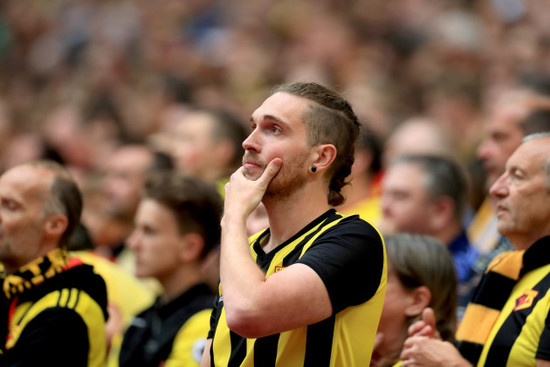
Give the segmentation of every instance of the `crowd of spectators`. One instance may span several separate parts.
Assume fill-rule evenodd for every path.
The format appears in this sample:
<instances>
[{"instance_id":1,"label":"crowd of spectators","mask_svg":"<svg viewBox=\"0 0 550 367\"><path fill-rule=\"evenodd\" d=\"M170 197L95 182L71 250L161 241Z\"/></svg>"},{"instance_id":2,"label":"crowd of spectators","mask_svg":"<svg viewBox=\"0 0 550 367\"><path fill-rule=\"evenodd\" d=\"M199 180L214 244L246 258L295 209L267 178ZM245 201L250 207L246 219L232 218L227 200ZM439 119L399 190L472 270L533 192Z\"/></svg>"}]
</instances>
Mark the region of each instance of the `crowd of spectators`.
<instances>
[{"instance_id":1,"label":"crowd of spectators","mask_svg":"<svg viewBox=\"0 0 550 367\"><path fill-rule=\"evenodd\" d=\"M498 102L511 91L528 89L550 96L550 3L546 0L317 0L233 0L78 0L24 1L0 0L0 174L19 163L38 158L56 159L71 171L84 195L83 225L87 228L92 247L112 260L121 260L126 238L131 231L144 177L154 167L171 167L218 185L221 195L228 175L240 161L230 160L225 169L214 166L226 157L233 156L236 147L223 144L215 137L207 145L191 147L189 140L200 143L195 134L208 134L191 125L223 115L248 127L250 115L275 85L291 81L314 81L338 90L351 104L368 133L357 146L355 176L356 187L346 187L350 201L338 209L345 213L355 211L384 230L379 197L383 173L391 156L404 149L411 153L437 152L453 158L466 171L469 190L463 222L466 226L487 196L486 173L481 164L484 154L477 151L484 139L484 125ZM218 268L214 253L211 268Z\"/></svg>"},{"instance_id":2,"label":"crowd of spectators","mask_svg":"<svg viewBox=\"0 0 550 367\"><path fill-rule=\"evenodd\" d=\"M486 104L508 87L527 83L538 88L547 89L550 4L543 0L504 1L433 0L317 1L243 1L195 0L191 1L105 0L60 0L44 2L36 1L4 1L0 4L1 128L2 169L42 151L57 155L73 168L86 172L102 169L114 146L122 140L167 142L153 137L171 132L173 120L190 107L224 108L239 115L244 123L272 85L291 80L311 80L332 86L345 94L363 120L383 139L404 119L419 115L430 117L451 131L456 156L470 164L482 133L481 122Z\"/></svg>"}]
</instances>

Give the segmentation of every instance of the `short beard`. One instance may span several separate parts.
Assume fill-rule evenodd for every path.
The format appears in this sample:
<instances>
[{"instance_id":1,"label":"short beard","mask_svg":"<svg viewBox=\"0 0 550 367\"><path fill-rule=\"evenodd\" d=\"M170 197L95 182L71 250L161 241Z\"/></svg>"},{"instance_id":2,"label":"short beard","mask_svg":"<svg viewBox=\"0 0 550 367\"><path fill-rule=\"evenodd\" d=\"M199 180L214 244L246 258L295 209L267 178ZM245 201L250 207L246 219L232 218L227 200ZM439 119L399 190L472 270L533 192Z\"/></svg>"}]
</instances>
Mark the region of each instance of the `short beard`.
<instances>
[{"instance_id":1,"label":"short beard","mask_svg":"<svg viewBox=\"0 0 550 367\"><path fill-rule=\"evenodd\" d=\"M296 156L284 162L282 168L268 185L264 198L269 199L285 200L293 196L298 191L303 188L307 179L306 175L304 173L304 168L306 165L307 153L302 155Z\"/></svg>"}]
</instances>

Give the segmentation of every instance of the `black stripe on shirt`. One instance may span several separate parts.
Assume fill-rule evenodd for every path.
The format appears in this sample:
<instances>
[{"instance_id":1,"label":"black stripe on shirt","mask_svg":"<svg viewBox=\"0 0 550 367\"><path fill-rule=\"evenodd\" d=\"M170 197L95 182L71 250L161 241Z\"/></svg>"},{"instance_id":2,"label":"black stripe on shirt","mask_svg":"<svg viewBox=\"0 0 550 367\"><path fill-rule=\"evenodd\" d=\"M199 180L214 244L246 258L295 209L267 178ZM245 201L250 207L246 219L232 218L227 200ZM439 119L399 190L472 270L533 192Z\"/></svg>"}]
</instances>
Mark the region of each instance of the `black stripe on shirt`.
<instances>
[{"instance_id":1,"label":"black stripe on shirt","mask_svg":"<svg viewBox=\"0 0 550 367\"><path fill-rule=\"evenodd\" d=\"M490 348L486 360L492 365L506 365L512 348L517 341L524 326L527 318L530 315L540 299L544 297L550 286L550 275L546 275L532 290L539 291L538 295L534 299L532 305L528 308L516 311L513 311L509 314L504 322L491 342Z\"/></svg>"},{"instance_id":2,"label":"black stripe on shirt","mask_svg":"<svg viewBox=\"0 0 550 367\"><path fill-rule=\"evenodd\" d=\"M267 337L258 338L254 344L254 366L271 367L271 366L275 367L276 363L278 346L279 338L280 334L274 334L276 335L265 336Z\"/></svg>"},{"instance_id":3,"label":"black stripe on shirt","mask_svg":"<svg viewBox=\"0 0 550 367\"><path fill-rule=\"evenodd\" d=\"M476 290L472 300L472 303L480 304L493 309L499 310L503 307L507 300L513 287L515 286L516 280L507 277L495 272L488 272L482 279Z\"/></svg>"},{"instance_id":4,"label":"black stripe on shirt","mask_svg":"<svg viewBox=\"0 0 550 367\"><path fill-rule=\"evenodd\" d=\"M231 348L231 353L227 367L236 367L240 366L246 355L246 339L241 337L237 334L231 331L230 330Z\"/></svg>"},{"instance_id":5,"label":"black stripe on shirt","mask_svg":"<svg viewBox=\"0 0 550 367\"><path fill-rule=\"evenodd\" d=\"M483 345L481 344L464 341L460 341L458 344L458 349L461 355L467 360L474 365L476 364L480 357L483 350Z\"/></svg>"},{"instance_id":6,"label":"black stripe on shirt","mask_svg":"<svg viewBox=\"0 0 550 367\"><path fill-rule=\"evenodd\" d=\"M334 315L316 324L309 325L307 329L307 334L304 367L321 367L330 365L335 319Z\"/></svg>"}]
</instances>

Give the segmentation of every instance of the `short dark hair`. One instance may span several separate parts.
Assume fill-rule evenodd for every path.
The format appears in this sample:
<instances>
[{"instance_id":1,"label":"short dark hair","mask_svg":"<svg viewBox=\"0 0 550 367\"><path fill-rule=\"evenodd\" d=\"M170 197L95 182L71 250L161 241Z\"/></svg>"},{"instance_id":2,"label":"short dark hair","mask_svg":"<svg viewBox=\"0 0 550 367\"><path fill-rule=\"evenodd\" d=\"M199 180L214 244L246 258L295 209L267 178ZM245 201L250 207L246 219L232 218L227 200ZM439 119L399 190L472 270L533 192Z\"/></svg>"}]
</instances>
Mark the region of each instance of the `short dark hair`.
<instances>
[{"instance_id":1,"label":"short dark hair","mask_svg":"<svg viewBox=\"0 0 550 367\"><path fill-rule=\"evenodd\" d=\"M220 243L221 233L220 221L222 212L222 199L215 187L201 180L176 171L157 171L152 173L147 177L144 188L143 197L157 201L171 210L176 218L180 234L191 233L197 233L204 238L204 248L200 256L204 257L209 251Z\"/></svg>"},{"instance_id":2,"label":"short dark hair","mask_svg":"<svg viewBox=\"0 0 550 367\"><path fill-rule=\"evenodd\" d=\"M32 166L42 168L50 172L54 175L50 189L50 195L45 203L44 214L58 213L62 214L66 217L68 222L67 227L60 238L59 246L67 246L71 236L79 224L83 206L83 200L81 192L69 171L63 165L51 160L38 160L25 163Z\"/></svg>"},{"instance_id":3,"label":"short dark hair","mask_svg":"<svg viewBox=\"0 0 550 367\"><path fill-rule=\"evenodd\" d=\"M338 93L316 83L309 83L298 82L276 86L271 94L282 92L307 99L313 102L309 106L302 117L307 129L307 141L310 146L321 144L333 144L337 151L336 158L327 171L329 182L328 204L335 206L342 204L346 200L341 193L341 188L348 184L346 180L350 173L354 160L354 146L359 134L360 126L358 119L350 104Z\"/></svg>"},{"instance_id":4,"label":"short dark hair","mask_svg":"<svg viewBox=\"0 0 550 367\"><path fill-rule=\"evenodd\" d=\"M454 216L456 220L461 220L467 203L468 187L467 177L463 169L456 160L448 157L420 154L406 154L396 158L390 163L390 167L396 164L412 164L418 166L423 170L425 179L424 184L428 196L434 199L444 196L450 197L454 204Z\"/></svg>"}]
</instances>

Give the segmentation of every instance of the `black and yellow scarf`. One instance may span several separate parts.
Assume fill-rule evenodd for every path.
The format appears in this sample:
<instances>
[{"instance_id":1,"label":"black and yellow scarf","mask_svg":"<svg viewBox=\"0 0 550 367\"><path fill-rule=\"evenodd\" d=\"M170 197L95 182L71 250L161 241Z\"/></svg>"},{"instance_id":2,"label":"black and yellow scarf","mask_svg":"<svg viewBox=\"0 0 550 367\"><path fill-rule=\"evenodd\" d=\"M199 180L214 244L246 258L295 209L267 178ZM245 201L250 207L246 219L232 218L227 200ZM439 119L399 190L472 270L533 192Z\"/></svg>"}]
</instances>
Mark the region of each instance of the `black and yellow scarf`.
<instances>
[{"instance_id":1,"label":"black and yellow scarf","mask_svg":"<svg viewBox=\"0 0 550 367\"><path fill-rule=\"evenodd\" d=\"M545 237L534 243L528 250L504 252L497 256L488 266L470 302L467 307L463 318L456 333L456 337L458 348L462 356L475 365L479 358L492 330L500 315L502 309L505 305L518 281L528 272L550 263L550 258L548 254L550 242L550 237Z\"/></svg>"},{"instance_id":2,"label":"black and yellow scarf","mask_svg":"<svg viewBox=\"0 0 550 367\"><path fill-rule=\"evenodd\" d=\"M70 258L66 250L59 248L50 252L43 257L35 260L25 265L12 274L0 274L4 296L8 301L19 295L43 283L45 279L51 278L70 267Z\"/></svg>"}]
</instances>

